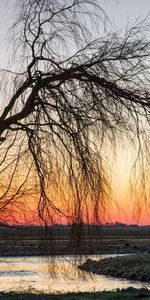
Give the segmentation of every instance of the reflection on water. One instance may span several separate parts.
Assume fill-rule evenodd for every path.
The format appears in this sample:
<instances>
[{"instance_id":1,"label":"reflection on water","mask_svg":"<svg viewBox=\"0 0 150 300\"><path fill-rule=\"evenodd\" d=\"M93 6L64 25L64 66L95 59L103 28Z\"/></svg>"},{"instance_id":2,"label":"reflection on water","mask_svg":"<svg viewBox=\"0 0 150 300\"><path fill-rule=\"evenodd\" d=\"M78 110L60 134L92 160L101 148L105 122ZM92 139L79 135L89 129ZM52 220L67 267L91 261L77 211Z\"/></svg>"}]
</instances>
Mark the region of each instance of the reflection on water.
<instances>
[{"instance_id":1,"label":"reflection on water","mask_svg":"<svg viewBox=\"0 0 150 300\"><path fill-rule=\"evenodd\" d=\"M132 282L125 280L120 280L100 275L93 275L80 270L75 266L80 264L90 256L84 256L84 258L78 258L75 264L74 256L67 256L61 257L57 256L52 259L40 257L12 257L10 258L6 257L0 258L0 291L9 290L25 290L32 289L41 290L47 292L49 291L54 292L61 292L86 291L94 291L109 290L119 288L124 288L129 286L133 286L139 288L143 287L143 284L138 282ZM93 256L91 257L95 259L99 259L105 257L107 257L103 255ZM150 288L150 284L144 284L144 287Z\"/></svg>"}]
</instances>

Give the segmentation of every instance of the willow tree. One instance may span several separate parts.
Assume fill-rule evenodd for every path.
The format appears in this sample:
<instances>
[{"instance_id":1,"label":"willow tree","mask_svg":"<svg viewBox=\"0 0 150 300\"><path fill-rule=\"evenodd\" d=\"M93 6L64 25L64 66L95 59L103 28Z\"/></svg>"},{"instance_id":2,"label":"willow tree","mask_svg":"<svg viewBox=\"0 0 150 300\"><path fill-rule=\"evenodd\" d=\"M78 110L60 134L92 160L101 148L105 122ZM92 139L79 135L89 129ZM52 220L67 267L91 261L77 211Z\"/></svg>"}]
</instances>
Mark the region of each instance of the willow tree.
<instances>
[{"instance_id":1,"label":"willow tree","mask_svg":"<svg viewBox=\"0 0 150 300\"><path fill-rule=\"evenodd\" d=\"M30 205L32 222L37 222L37 218L48 224L61 222L78 223L99 222L101 218L101 213L106 207L106 202L110 195L111 185L109 181L109 163L105 155L107 146L114 148L118 139L125 135L129 137L136 135L139 142L139 148L142 144L141 138L144 134L144 122L149 123L150 100L149 81L149 69L150 43L146 36L148 26L145 22L137 23L132 26L128 26L122 33L107 31L108 18L98 0L18 0L15 7L16 19L11 29L12 56L11 67L6 70L2 70L1 93L0 137L0 165L1 169L0 190L0 211L6 221L10 221L22 214L26 217L26 205Z\"/></svg>"}]
</instances>

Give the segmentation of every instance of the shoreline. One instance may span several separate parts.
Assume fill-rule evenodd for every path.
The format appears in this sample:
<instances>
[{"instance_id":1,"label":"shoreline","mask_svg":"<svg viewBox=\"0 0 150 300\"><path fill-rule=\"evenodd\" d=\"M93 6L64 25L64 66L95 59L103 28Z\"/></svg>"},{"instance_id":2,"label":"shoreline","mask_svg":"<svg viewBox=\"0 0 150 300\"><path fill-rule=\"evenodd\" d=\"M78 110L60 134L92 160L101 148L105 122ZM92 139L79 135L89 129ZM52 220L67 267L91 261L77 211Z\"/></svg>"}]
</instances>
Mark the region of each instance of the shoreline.
<instances>
[{"instance_id":1,"label":"shoreline","mask_svg":"<svg viewBox=\"0 0 150 300\"><path fill-rule=\"evenodd\" d=\"M119 256L104 258L98 261L90 259L89 259L84 263L80 266L78 266L79 269L96 274L101 275L111 276L117 278L143 282L148 283L150 283L150 254L135 254L137 255Z\"/></svg>"}]
</instances>

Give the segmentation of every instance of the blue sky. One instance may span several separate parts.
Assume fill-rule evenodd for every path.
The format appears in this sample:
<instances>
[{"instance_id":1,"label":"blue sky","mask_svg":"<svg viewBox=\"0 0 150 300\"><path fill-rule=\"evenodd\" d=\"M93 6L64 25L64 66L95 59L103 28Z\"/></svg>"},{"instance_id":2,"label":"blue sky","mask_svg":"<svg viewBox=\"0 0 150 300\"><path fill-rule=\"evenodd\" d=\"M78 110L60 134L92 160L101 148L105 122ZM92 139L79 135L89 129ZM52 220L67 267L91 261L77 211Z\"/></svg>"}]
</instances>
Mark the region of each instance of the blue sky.
<instances>
[{"instance_id":1,"label":"blue sky","mask_svg":"<svg viewBox=\"0 0 150 300\"><path fill-rule=\"evenodd\" d=\"M149 13L150 13L150 0L98 0L98 3L103 7L110 19L116 26L118 28L123 27L128 22L132 22L139 17L142 19L143 18ZM5 67L6 65L7 60L8 56L7 52L8 40L8 29L10 25L13 21L12 8L14 2L15 4L15 0L0 0L0 67Z\"/></svg>"},{"instance_id":2,"label":"blue sky","mask_svg":"<svg viewBox=\"0 0 150 300\"><path fill-rule=\"evenodd\" d=\"M104 0L98 2L102 2L107 13L111 20L114 20L115 23L118 27L125 26L125 24L129 21L127 20L131 21L131 22L139 17L143 18L144 17L150 12L150 1L148 0Z\"/></svg>"}]
</instances>

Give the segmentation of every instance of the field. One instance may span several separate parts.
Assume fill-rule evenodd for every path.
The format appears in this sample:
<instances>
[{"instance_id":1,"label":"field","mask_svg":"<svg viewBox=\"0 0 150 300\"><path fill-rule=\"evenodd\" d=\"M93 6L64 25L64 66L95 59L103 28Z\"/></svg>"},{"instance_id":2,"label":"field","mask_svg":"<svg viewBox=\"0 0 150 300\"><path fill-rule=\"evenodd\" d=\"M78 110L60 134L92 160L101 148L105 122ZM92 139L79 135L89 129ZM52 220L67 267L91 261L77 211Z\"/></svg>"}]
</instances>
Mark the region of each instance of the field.
<instances>
[{"instance_id":1,"label":"field","mask_svg":"<svg viewBox=\"0 0 150 300\"><path fill-rule=\"evenodd\" d=\"M55 226L50 228L36 227L26 227L0 226L0 256L13 256L44 255L91 254L136 253L150 252L150 227L138 227L130 226L120 227L114 226L110 227L86 226L77 226L72 228L69 226Z\"/></svg>"}]
</instances>

